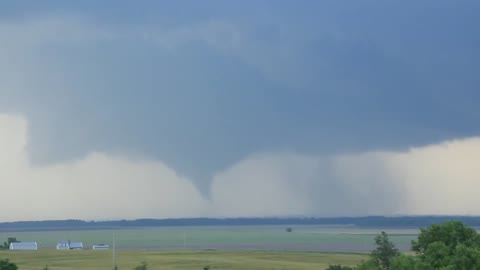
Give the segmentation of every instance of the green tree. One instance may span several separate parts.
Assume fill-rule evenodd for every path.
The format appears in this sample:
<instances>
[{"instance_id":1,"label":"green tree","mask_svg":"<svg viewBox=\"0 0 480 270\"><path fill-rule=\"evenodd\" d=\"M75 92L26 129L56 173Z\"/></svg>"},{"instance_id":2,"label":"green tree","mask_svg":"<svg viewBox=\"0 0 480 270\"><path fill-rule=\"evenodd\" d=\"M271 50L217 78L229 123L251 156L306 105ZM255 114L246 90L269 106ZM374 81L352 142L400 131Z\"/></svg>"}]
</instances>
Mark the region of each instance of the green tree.
<instances>
[{"instance_id":1,"label":"green tree","mask_svg":"<svg viewBox=\"0 0 480 270\"><path fill-rule=\"evenodd\" d=\"M372 259L369 260L365 261L364 261L358 265L358 266L353 269L357 270L377 270L378 268L378 266L376 262Z\"/></svg>"},{"instance_id":2,"label":"green tree","mask_svg":"<svg viewBox=\"0 0 480 270\"><path fill-rule=\"evenodd\" d=\"M430 244L429 244L426 250L422 259L422 260L425 264L434 268L435 269L439 269L439 268L448 266L450 263L451 258L449 252L449 248L442 242L434 242Z\"/></svg>"},{"instance_id":3,"label":"green tree","mask_svg":"<svg viewBox=\"0 0 480 270\"><path fill-rule=\"evenodd\" d=\"M389 239L387 234L383 230L380 235L375 238L375 242L377 246L377 248L371 252L371 256L377 265L379 269L388 270L390 269L390 263L392 259L396 257L400 254L398 250L394 245Z\"/></svg>"},{"instance_id":4,"label":"green tree","mask_svg":"<svg viewBox=\"0 0 480 270\"><path fill-rule=\"evenodd\" d=\"M455 221L451 221L441 224L435 224L425 229L421 230L417 241L412 241L412 249L418 256L419 260L416 267L420 270L457 270L480 269L480 237L476 230L468 226L461 222Z\"/></svg>"},{"instance_id":5,"label":"green tree","mask_svg":"<svg viewBox=\"0 0 480 270\"><path fill-rule=\"evenodd\" d=\"M474 269L480 269L480 248L476 247L468 247L462 244L458 244L456 248L454 256L451 259L451 266L453 266L453 269L463 270Z\"/></svg>"},{"instance_id":6,"label":"green tree","mask_svg":"<svg viewBox=\"0 0 480 270\"><path fill-rule=\"evenodd\" d=\"M7 242L4 242L2 247L1 245L1 249L9 249L10 243L14 243L19 242L15 237L8 237L8 238Z\"/></svg>"},{"instance_id":7,"label":"green tree","mask_svg":"<svg viewBox=\"0 0 480 270\"><path fill-rule=\"evenodd\" d=\"M389 240L385 232L375 238L375 242L377 247L371 254L372 259L362 263L355 268L355 270L384 270L388 269L393 270L480 270L480 236L476 230L460 222L454 221L450 221L442 224L435 224L425 229L421 229L417 241L412 241L412 250L416 252L415 256L400 253Z\"/></svg>"},{"instance_id":8,"label":"green tree","mask_svg":"<svg viewBox=\"0 0 480 270\"><path fill-rule=\"evenodd\" d=\"M0 260L0 270L17 270L18 268L15 264L11 262L7 259L5 260Z\"/></svg>"},{"instance_id":9,"label":"green tree","mask_svg":"<svg viewBox=\"0 0 480 270\"><path fill-rule=\"evenodd\" d=\"M408 255L402 254L397 257L392 259L390 269L393 270L412 270L416 269L416 265L418 264L418 261L416 257Z\"/></svg>"},{"instance_id":10,"label":"green tree","mask_svg":"<svg viewBox=\"0 0 480 270\"><path fill-rule=\"evenodd\" d=\"M461 244L467 247L480 247L480 237L475 229L472 228L459 221L450 221L442 224L434 224L425 229L422 229L418 237L417 241L412 241L412 251L415 251L419 256L424 256L428 249L430 244L437 242L443 242L448 249L448 253L451 257L455 252L457 245Z\"/></svg>"}]
</instances>

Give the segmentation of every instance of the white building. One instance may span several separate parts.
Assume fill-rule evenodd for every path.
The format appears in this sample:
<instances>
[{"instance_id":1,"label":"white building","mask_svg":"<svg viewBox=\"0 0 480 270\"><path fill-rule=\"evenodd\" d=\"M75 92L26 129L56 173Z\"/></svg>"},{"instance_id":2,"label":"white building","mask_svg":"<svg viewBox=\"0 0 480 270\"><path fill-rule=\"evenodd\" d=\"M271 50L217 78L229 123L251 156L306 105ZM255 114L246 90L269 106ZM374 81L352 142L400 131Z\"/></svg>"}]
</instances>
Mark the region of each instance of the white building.
<instances>
[{"instance_id":1,"label":"white building","mask_svg":"<svg viewBox=\"0 0 480 270\"><path fill-rule=\"evenodd\" d=\"M109 248L109 246L104 244L101 244L97 245L93 245L92 248L94 250L108 250Z\"/></svg>"},{"instance_id":2,"label":"white building","mask_svg":"<svg viewBox=\"0 0 480 270\"><path fill-rule=\"evenodd\" d=\"M56 249L59 250L64 250L83 249L83 243L79 242L71 242L70 240L66 241L67 240L62 240L57 243Z\"/></svg>"},{"instance_id":3,"label":"white building","mask_svg":"<svg viewBox=\"0 0 480 270\"><path fill-rule=\"evenodd\" d=\"M81 242L71 242L70 245L70 249L73 250L79 250L83 249L83 243Z\"/></svg>"},{"instance_id":4,"label":"white building","mask_svg":"<svg viewBox=\"0 0 480 270\"><path fill-rule=\"evenodd\" d=\"M70 248L70 241L66 241L62 240L57 243L56 248L58 250L69 250Z\"/></svg>"},{"instance_id":5,"label":"white building","mask_svg":"<svg viewBox=\"0 0 480 270\"><path fill-rule=\"evenodd\" d=\"M12 250L38 250L38 247L37 242L12 242L11 244L10 242L9 249Z\"/></svg>"}]
</instances>

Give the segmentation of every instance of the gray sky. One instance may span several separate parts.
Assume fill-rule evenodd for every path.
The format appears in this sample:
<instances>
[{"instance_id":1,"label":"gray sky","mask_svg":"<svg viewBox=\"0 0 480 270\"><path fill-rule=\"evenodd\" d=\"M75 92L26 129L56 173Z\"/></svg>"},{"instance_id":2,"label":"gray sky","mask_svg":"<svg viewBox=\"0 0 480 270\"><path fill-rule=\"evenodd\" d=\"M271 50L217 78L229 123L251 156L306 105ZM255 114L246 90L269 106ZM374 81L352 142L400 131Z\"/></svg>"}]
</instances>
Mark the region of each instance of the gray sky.
<instances>
[{"instance_id":1,"label":"gray sky","mask_svg":"<svg viewBox=\"0 0 480 270\"><path fill-rule=\"evenodd\" d=\"M59 1L17 1L0 5L0 163L0 182L41 202L10 206L12 210L0 215L0 220L66 218L104 219L145 217L306 215L323 216L383 214L480 214L474 206L475 199L462 195L480 187L475 180L480 174L474 164L480 154L477 137L479 133L480 61L479 4L475 1L372 1L331 2L301 1L244 1L237 3L221 1L145 1L141 3L81 1L74 3ZM95 204L103 197L118 199L92 213L85 201ZM70 194L71 204L53 206L59 194ZM424 202L419 191L433 188L434 199ZM143 198L135 201L127 199L133 196Z\"/></svg>"}]
</instances>

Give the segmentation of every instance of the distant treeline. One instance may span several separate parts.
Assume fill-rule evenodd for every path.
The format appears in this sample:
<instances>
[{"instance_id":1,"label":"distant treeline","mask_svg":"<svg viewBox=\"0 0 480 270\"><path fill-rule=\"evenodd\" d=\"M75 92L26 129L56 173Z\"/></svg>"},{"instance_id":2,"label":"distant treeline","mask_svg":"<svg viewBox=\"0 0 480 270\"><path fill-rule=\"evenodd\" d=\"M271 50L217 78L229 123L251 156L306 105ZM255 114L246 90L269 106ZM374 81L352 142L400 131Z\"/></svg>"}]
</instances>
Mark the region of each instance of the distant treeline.
<instances>
[{"instance_id":1,"label":"distant treeline","mask_svg":"<svg viewBox=\"0 0 480 270\"><path fill-rule=\"evenodd\" d=\"M220 226L275 225L333 225L367 227L379 227L386 228L390 227L407 228L414 228L425 227L435 223L442 223L451 220L457 220L474 227L480 227L480 217L466 216L409 216L397 217L369 216L367 217L349 217L327 218L227 218L223 219L211 218L193 218L171 219L148 219L105 221L60 220L38 221L28 221L8 222L0 223L0 231L68 230L79 230L116 229L142 227L200 226Z\"/></svg>"}]
</instances>

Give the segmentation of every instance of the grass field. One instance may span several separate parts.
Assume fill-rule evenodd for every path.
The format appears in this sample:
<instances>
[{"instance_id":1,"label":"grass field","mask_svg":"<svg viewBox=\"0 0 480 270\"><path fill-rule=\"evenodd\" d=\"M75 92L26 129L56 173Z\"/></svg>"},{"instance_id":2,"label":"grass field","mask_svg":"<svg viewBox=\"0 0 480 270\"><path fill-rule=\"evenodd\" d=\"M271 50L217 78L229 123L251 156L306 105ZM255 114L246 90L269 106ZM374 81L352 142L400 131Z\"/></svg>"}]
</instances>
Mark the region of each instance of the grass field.
<instances>
[{"instance_id":1,"label":"grass field","mask_svg":"<svg viewBox=\"0 0 480 270\"><path fill-rule=\"evenodd\" d=\"M349 227L294 226L292 234L285 231L286 226L241 226L237 227L179 227L128 229L123 230L63 231L31 232L0 232L0 241L6 241L7 237L13 236L22 241L34 241L38 242L40 249L54 249L58 240L82 241L86 247L90 248L92 244L106 243L111 245L113 233L115 236L118 249L131 250L203 250L207 249L224 250L255 250L341 252L367 252L372 249L374 236L379 233L382 229L368 229ZM392 241L399 247L404 250L408 249L410 241L416 238L417 230L387 230Z\"/></svg>"},{"instance_id":2,"label":"grass field","mask_svg":"<svg viewBox=\"0 0 480 270\"><path fill-rule=\"evenodd\" d=\"M120 270L133 268L144 261L150 265L150 269L201 269L208 264L214 269L324 269L331 263L349 265L355 265L367 256L360 252L369 252L373 247L373 238L382 230L350 227L293 226L293 232L289 233L285 231L286 226L241 226L237 227L171 227L110 230L20 232L0 232L0 241L4 241L10 236L22 241L37 241L41 250L35 251L0 251L0 259L7 258L16 263L20 270L40 270L48 264L50 270L83 269L87 270L100 269L112 269L112 251L94 251L90 250L74 251L53 251L58 240L82 241L87 249L98 243L112 244L114 234L117 246L117 264ZM416 238L417 230L390 229L386 231L397 245L405 250L412 239Z\"/></svg>"},{"instance_id":3,"label":"grass field","mask_svg":"<svg viewBox=\"0 0 480 270\"><path fill-rule=\"evenodd\" d=\"M346 265L354 265L367 257L365 255L357 254L337 254L306 252L273 252L251 251L181 251L177 252L169 251L123 251L117 252L117 264L119 270L132 269L143 261L147 262L152 270L160 269L171 270L175 269L180 270L201 269L208 264L213 269L230 269L234 270L251 269L265 270L278 269L286 270L291 269L299 270L320 269L325 269L329 263L340 263ZM38 251L0 251L0 259L7 258L18 265L20 270L40 270L48 264L50 270L90 270L111 269L112 263L112 251L70 251L40 250Z\"/></svg>"}]
</instances>

